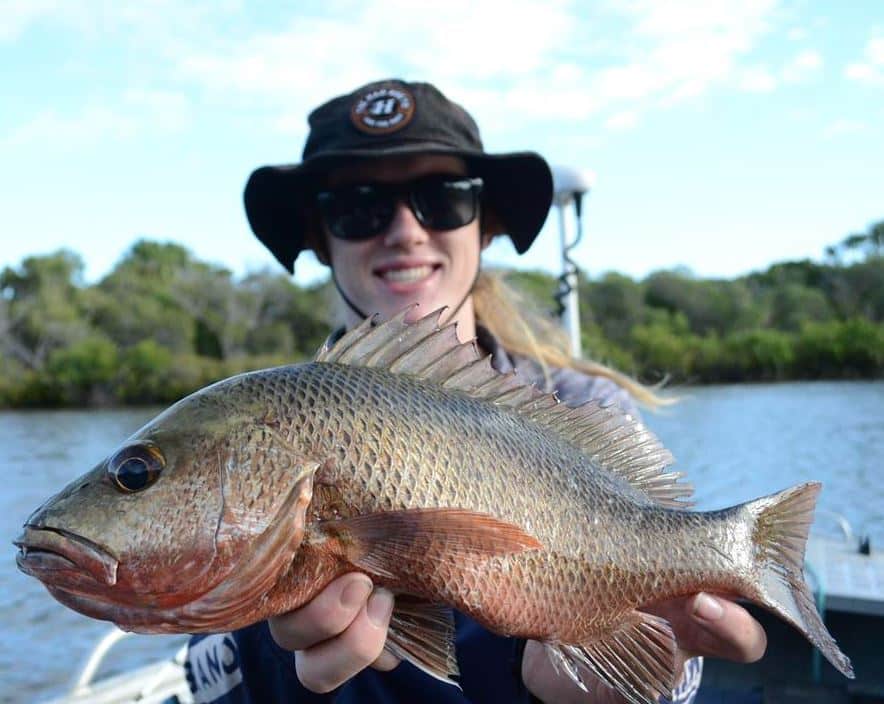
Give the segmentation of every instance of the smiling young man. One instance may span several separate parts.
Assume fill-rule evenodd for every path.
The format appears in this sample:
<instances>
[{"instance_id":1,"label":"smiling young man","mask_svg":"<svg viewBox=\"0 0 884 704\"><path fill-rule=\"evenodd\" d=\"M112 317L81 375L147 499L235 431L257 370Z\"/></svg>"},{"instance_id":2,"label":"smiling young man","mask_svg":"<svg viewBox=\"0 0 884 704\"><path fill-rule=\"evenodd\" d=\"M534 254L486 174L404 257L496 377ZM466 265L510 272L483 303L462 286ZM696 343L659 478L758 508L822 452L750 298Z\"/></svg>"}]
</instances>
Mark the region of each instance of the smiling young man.
<instances>
[{"instance_id":1,"label":"smiling young man","mask_svg":"<svg viewBox=\"0 0 884 704\"><path fill-rule=\"evenodd\" d=\"M552 178L546 162L535 153L486 154L471 116L429 84L392 80L371 84L323 104L310 115L310 132L300 165L262 167L253 173L244 192L247 215L255 234L290 272L301 250L310 247L329 268L343 303L343 326L350 328L375 312L386 318L417 302L421 306L414 316L446 306L462 341L476 337L500 372L518 368L523 377L575 404L595 398L637 415L634 397L653 405L653 392L599 364L570 358L547 339L551 330L532 331L503 289L479 270L481 252L494 235L507 234L520 254L528 249L544 223L552 197ZM581 691L565 674L556 670L539 643L497 636L461 614L455 614L457 652L462 690L438 681L409 664L403 664L383 647L395 601L389 590L375 588L367 574L351 573L333 581L303 607L234 633L192 639L187 667L196 700L227 704L281 701L314 702L561 702L622 702L615 692L588 674L589 692ZM655 611L667 617L677 634L681 658L705 654L746 662L759 658L765 649L765 633L744 609L725 599L700 594L656 606ZM692 701L700 681L701 658L688 659L681 685L671 700L682 704Z\"/></svg>"}]
</instances>

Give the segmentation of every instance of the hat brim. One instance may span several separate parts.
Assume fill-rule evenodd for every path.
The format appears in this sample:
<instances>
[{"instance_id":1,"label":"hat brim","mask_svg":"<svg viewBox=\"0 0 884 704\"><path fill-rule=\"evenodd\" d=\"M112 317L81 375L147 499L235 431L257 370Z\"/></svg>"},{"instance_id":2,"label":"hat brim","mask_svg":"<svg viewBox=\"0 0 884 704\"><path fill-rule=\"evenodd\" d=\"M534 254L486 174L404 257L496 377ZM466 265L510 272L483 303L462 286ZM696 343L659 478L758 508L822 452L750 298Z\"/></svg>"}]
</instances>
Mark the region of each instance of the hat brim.
<instances>
[{"instance_id":1,"label":"hat brim","mask_svg":"<svg viewBox=\"0 0 884 704\"><path fill-rule=\"evenodd\" d=\"M483 197L499 222L503 232L510 236L518 254L524 253L531 245L545 222L552 201L553 189L552 175L546 161L534 152L497 154L441 148L437 145L409 144L368 154L363 151L331 151L299 164L260 167L251 174L244 191L244 203L249 224L257 237L289 272L293 272L295 260L304 247L304 239L318 178L332 168L347 163L415 154L445 154L464 158L471 175L480 177L484 180Z\"/></svg>"}]
</instances>

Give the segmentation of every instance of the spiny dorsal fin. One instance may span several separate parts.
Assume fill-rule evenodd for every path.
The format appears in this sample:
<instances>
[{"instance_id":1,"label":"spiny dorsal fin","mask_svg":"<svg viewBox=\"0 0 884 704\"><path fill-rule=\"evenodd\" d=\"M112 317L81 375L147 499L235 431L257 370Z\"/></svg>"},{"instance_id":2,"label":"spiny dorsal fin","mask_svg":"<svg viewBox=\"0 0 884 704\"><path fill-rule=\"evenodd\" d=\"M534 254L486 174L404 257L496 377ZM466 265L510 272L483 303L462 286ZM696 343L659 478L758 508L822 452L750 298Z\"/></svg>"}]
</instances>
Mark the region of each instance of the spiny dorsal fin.
<instances>
[{"instance_id":1,"label":"spiny dorsal fin","mask_svg":"<svg viewBox=\"0 0 884 704\"><path fill-rule=\"evenodd\" d=\"M672 456L648 429L628 415L594 401L573 408L561 403L557 398L521 381L515 373L503 374L492 368L490 356L481 356L475 340L460 344L453 323L440 328L439 323L444 307L412 323L404 322L412 306L387 321L376 325L376 317L369 318L331 345L324 345L315 358L316 362L386 369L393 373L412 376L518 412L544 428L556 433L590 457L597 465L622 477L661 506L684 509L691 504L682 500L693 493L690 485L678 483L682 473L662 471L673 462Z\"/></svg>"}]
</instances>

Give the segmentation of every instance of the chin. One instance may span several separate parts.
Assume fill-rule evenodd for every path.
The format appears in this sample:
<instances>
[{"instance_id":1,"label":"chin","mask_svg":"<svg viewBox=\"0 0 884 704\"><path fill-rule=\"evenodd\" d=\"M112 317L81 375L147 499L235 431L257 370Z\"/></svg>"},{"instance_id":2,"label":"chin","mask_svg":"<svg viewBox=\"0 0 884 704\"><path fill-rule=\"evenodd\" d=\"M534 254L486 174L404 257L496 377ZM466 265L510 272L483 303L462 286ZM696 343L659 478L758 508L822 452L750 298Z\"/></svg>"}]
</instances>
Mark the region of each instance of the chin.
<instances>
[{"instance_id":1,"label":"chin","mask_svg":"<svg viewBox=\"0 0 884 704\"><path fill-rule=\"evenodd\" d=\"M431 308L428 304L419 301L417 305L411 308L405 318L405 322L409 323L413 323L424 317L433 311L435 307Z\"/></svg>"},{"instance_id":2,"label":"chin","mask_svg":"<svg viewBox=\"0 0 884 704\"><path fill-rule=\"evenodd\" d=\"M428 296L417 292L382 296L376 301L373 309L366 309L366 313L378 312L383 319L390 319L410 307L405 321L411 323L446 305L450 305L440 301L434 296Z\"/></svg>"}]
</instances>

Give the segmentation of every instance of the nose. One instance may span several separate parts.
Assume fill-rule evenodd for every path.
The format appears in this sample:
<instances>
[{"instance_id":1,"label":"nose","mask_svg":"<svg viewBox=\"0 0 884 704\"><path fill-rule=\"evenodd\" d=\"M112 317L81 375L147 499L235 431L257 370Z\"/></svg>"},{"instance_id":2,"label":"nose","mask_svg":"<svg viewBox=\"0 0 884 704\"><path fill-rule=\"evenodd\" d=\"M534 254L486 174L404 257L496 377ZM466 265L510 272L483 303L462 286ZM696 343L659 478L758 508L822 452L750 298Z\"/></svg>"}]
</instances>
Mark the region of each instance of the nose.
<instances>
[{"instance_id":1,"label":"nose","mask_svg":"<svg viewBox=\"0 0 884 704\"><path fill-rule=\"evenodd\" d=\"M396 205L396 211L384 237L384 245L391 247L411 246L427 241L429 235L414 214L409 206L403 201L399 200Z\"/></svg>"}]
</instances>

